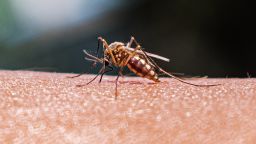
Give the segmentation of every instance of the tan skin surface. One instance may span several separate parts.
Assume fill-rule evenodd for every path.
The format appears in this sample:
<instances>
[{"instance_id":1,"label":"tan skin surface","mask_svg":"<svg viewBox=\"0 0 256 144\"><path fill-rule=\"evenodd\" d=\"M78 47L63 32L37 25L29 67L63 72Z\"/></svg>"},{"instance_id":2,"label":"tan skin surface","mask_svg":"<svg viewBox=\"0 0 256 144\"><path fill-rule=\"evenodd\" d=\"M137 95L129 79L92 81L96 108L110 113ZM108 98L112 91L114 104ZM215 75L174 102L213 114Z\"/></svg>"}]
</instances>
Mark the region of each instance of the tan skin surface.
<instances>
[{"instance_id":1,"label":"tan skin surface","mask_svg":"<svg viewBox=\"0 0 256 144\"><path fill-rule=\"evenodd\" d=\"M256 79L210 79L190 80L190 82L204 84L224 83L223 85L209 88L191 86L169 78L159 79L163 82L156 84L141 78L121 78L118 89L119 95L115 101L115 77L106 76L101 84L96 81L87 86L81 87L75 85L84 84L93 77L89 75L73 79L65 78L74 74L47 73L19 71L0 71L0 143L72 143L178 143L206 143L210 144L221 143L229 144L240 143L256 143Z\"/></svg>"}]
</instances>

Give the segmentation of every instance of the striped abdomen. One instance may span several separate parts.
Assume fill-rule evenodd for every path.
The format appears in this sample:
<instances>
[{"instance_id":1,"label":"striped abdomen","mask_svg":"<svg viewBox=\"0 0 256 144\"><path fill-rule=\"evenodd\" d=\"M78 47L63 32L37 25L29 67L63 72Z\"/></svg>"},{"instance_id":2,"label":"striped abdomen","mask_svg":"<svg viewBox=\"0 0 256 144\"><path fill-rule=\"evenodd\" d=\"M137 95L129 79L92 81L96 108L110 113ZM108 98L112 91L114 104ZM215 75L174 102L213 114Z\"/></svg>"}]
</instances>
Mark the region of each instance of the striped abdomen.
<instances>
[{"instance_id":1,"label":"striped abdomen","mask_svg":"<svg viewBox=\"0 0 256 144\"><path fill-rule=\"evenodd\" d=\"M144 59L139 57L139 55L135 55L134 57L130 58L130 59L127 64L128 68L137 75L141 77L143 77L147 78L156 82L159 82L159 79L157 73L155 71L154 66L153 68L150 64L146 63L146 59L145 61Z\"/></svg>"}]
</instances>

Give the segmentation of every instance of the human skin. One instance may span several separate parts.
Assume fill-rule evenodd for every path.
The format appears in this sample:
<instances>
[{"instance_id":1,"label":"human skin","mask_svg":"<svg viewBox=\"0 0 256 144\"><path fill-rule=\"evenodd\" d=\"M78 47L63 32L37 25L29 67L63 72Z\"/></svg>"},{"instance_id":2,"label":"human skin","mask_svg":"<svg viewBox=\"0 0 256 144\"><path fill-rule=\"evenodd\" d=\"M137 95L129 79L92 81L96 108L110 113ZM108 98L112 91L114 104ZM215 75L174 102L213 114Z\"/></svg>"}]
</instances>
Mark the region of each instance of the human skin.
<instances>
[{"instance_id":1,"label":"human skin","mask_svg":"<svg viewBox=\"0 0 256 144\"><path fill-rule=\"evenodd\" d=\"M132 78L128 77L120 78L120 82L118 85L118 96L115 100L115 77L109 76L105 76L100 84L97 80L88 85L81 87L77 87L77 85L85 84L94 77L91 75L86 75L76 78L67 78L67 76L74 76L74 74L48 73L42 72L17 71L0 71L0 144L11 143L77 143L81 144L86 143L171 143L179 144L181 143L196 144L205 143L210 144L223 143L227 144L242 143L250 144L256 142L256 79L251 78L243 79L205 79L188 80L191 82L199 84L214 84L221 83L221 86L205 87L197 87L185 84L170 78L162 78L160 83L155 84L148 80L136 77Z\"/></svg>"}]
</instances>

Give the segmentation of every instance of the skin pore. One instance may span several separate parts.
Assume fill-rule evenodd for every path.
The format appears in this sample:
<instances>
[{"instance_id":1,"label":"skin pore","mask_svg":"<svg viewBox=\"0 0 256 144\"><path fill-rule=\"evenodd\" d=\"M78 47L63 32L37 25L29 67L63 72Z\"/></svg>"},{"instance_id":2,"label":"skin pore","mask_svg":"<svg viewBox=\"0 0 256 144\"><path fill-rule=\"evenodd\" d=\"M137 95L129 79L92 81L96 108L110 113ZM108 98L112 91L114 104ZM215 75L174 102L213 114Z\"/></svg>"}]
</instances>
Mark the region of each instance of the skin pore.
<instances>
[{"instance_id":1,"label":"skin pore","mask_svg":"<svg viewBox=\"0 0 256 144\"><path fill-rule=\"evenodd\" d=\"M197 87L185 84L170 78L160 78L161 82L156 84L143 78L135 77L125 77L119 79L118 90L118 96L115 100L115 77L111 76L104 76L102 81L99 85L98 79L90 84L83 87L77 87L76 85L85 84L93 78L93 75L86 75L76 78L66 78L74 74L49 73L41 72L17 71L0 71L0 143L101 143L196 143L194 144L203 143L211 144L220 143L230 144L239 143L255 143L256 139L256 79L251 78L245 79L195 79L187 81L199 84L216 84L220 83L223 85L211 87Z\"/></svg>"}]
</instances>

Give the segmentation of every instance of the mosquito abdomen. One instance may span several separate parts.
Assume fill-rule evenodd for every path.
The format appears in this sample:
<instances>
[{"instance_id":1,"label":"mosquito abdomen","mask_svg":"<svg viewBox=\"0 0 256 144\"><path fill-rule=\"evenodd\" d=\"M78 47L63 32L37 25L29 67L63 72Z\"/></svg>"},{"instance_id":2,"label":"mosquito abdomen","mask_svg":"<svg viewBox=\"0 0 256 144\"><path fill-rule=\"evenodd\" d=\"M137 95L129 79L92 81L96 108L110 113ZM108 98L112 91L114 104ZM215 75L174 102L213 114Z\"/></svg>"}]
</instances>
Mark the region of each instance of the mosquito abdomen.
<instances>
[{"instance_id":1,"label":"mosquito abdomen","mask_svg":"<svg viewBox=\"0 0 256 144\"><path fill-rule=\"evenodd\" d=\"M143 77L147 78L156 82L159 82L159 79L157 73L155 71L154 67L153 67L149 64L147 63L145 59L139 57L139 55L135 55L134 57L130 58L130 59L127 64L128 68L137 75L141 77Z\"/></svg>"}]
</instances>

